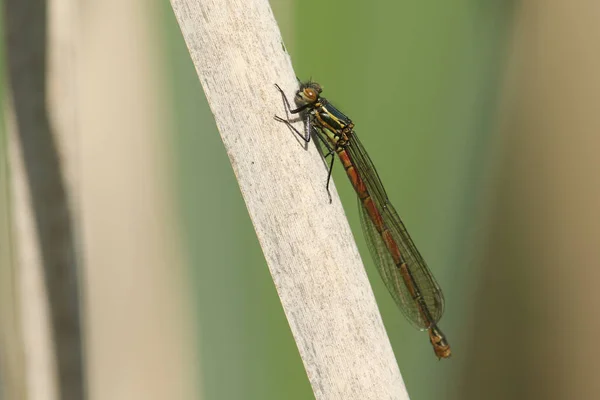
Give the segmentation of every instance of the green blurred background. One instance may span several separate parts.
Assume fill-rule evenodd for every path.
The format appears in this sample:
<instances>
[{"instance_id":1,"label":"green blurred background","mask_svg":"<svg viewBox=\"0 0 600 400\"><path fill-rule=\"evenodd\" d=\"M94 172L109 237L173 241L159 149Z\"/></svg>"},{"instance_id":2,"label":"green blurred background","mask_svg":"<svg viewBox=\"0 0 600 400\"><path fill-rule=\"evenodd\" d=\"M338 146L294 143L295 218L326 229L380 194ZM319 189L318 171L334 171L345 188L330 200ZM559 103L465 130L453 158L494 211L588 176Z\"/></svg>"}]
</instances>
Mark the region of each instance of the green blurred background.
<instances>
[{"instance_id":1,"label":"green blurred background","mask_svg":"<svg viewBox=\"0 0 600 400\"><path fill-rule=\"evenodd\" d=\"M474 287L479 269L478 222L482 214L483 183L489 167L490 145L508 31L512 18L511 2L465 0L452 2L378 2L301 0L271 2L297 75L302 79L314 78L324 86L324 94L355 121L356 129L374 161L390 196L445 292L447 308L440 325L453 345L454 358L439 363L432 352L426 334L413 329L398 311L379 278L365 244L358 217L356 197L341 168L335 169L334 178L367 268L385 324L411 397L415 399L460 398L461 382L459 375L468 349ZM186 230L200 323L200 351L205 399L312 399L309 384L225 152L174 16L165 2L164 31L175 102L176 131L173 135L180 177L182 219Z\"/></svg>"}]
</instances>

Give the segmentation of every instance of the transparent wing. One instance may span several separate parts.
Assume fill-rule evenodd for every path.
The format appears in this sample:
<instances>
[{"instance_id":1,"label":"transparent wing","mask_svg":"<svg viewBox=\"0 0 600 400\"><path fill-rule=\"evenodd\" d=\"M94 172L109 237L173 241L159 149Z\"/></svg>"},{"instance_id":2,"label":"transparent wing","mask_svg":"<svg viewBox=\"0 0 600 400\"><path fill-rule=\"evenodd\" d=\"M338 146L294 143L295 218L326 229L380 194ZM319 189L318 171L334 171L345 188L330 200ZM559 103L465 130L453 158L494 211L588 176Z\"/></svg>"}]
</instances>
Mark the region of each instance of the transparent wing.
<instances>
[{"instance_id":1,"label":"transparent wing","mask_svg":"<svg viewBox=\"0 0 600 400\"><path fill-rule=\"evenodd\" d=\"M362 226L371 254L377 266L383 281L400 309L411 323L420 329L427 329L433 324L438 322L444 312L444 299L441 290L407 231L404 225L388 198L374 166L357 137L353 132L347 148L349 154L368 190L378 210L382 216L384 226L388 229L401 252L402 259L406 264L414 284L420 293L431 319L422 313L418 304L413 298L399 268L395 263L381 236L377 230L368 213L360 200L359 208Z\"/></svg>"}]
</instances>

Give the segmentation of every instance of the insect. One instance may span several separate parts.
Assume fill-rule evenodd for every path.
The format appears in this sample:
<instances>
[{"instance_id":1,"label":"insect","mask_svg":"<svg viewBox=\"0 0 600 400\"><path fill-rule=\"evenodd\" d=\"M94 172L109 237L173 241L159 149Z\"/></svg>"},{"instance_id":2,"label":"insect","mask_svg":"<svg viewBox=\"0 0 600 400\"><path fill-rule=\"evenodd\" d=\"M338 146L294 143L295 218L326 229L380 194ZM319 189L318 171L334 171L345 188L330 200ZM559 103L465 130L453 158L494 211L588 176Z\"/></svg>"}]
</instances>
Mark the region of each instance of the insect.
<instances>
[{"instance_id":1,"label":"insect","mask_svg":"<svg viewBox=\"0 0 600 400\"><path fill-rule=\"evenodd\" d=\"M275 85L282 95L286 108L291 114L304 114L306 133L301 133L291 124L290 120L275 116L276 120L284 123L308 144L313 136L326 148L325 159L330 158L326 187L328 192L336 152L358 196L360 217L363 231L371 253L383 281L399 308L410 322L419 329L428 331L430 340L436 355L439 359L451 357L451 349L445 336L437 324L444 312L444 298L440 288L408 233L404 224L390 202L375 168L370 158L354 130L354 123L325 98L321 97L322 87L316 82L309 81L301 84L294 98L297 108L292 109L284 92L279 86Z\"/></svg>"}]
</instances>

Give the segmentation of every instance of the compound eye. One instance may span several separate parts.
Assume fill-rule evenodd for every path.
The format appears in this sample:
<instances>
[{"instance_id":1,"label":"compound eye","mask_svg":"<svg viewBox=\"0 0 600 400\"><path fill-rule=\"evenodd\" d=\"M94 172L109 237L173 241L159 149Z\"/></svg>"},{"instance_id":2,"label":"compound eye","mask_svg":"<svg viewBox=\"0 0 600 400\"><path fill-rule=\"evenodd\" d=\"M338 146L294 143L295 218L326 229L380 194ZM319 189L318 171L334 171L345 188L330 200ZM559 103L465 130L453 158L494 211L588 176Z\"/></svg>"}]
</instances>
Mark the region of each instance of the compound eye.
<instances>
[{"instance_id":1,"label":"compound eye","mask_svg":"<svg viewBox=\"0 0 600 400\"><path fill-rule=\"evenodd\" d=\"M317 100L318 93L312 88L305 88L304 91L305 96L309 101L313 102Z\"/></svg>"}]
</instances>

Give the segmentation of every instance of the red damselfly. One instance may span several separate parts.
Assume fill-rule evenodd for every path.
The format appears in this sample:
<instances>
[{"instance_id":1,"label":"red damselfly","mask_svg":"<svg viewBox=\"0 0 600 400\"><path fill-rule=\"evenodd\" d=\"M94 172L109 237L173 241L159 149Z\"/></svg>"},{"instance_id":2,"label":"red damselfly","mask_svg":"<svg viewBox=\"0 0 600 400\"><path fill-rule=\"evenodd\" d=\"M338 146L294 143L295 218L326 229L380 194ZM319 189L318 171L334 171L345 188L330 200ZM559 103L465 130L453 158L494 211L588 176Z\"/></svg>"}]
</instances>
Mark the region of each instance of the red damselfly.
<instances>
[{"instance_id":1,"label":"red damselfly","mask_svg":"<svg viewBox=\"0 0 600 400\"><path fill-rule=\"evenodd\" d=\"M452 354L444 333L436 326L444 311L444 300L442 292L406 229L404 224L390 202L375 168L354 130L354 123L326 99L320 96L322 89L318 83L309 81L301 85L294 98L297 108L293 109L280 86L274 85L281 93L288 111L292 114L304 113L306 131L304 135L293 127L289 120L276 116L275 119L284 123L307 143L313 135L326 149L325 159L331 157L326 185L327 193L336 152L358 196L362 228L372 256L385 284L396 303L409 321L418 329L427 330L435 353L438 358L448 358Z\"/></svg>"}]
</instances>

